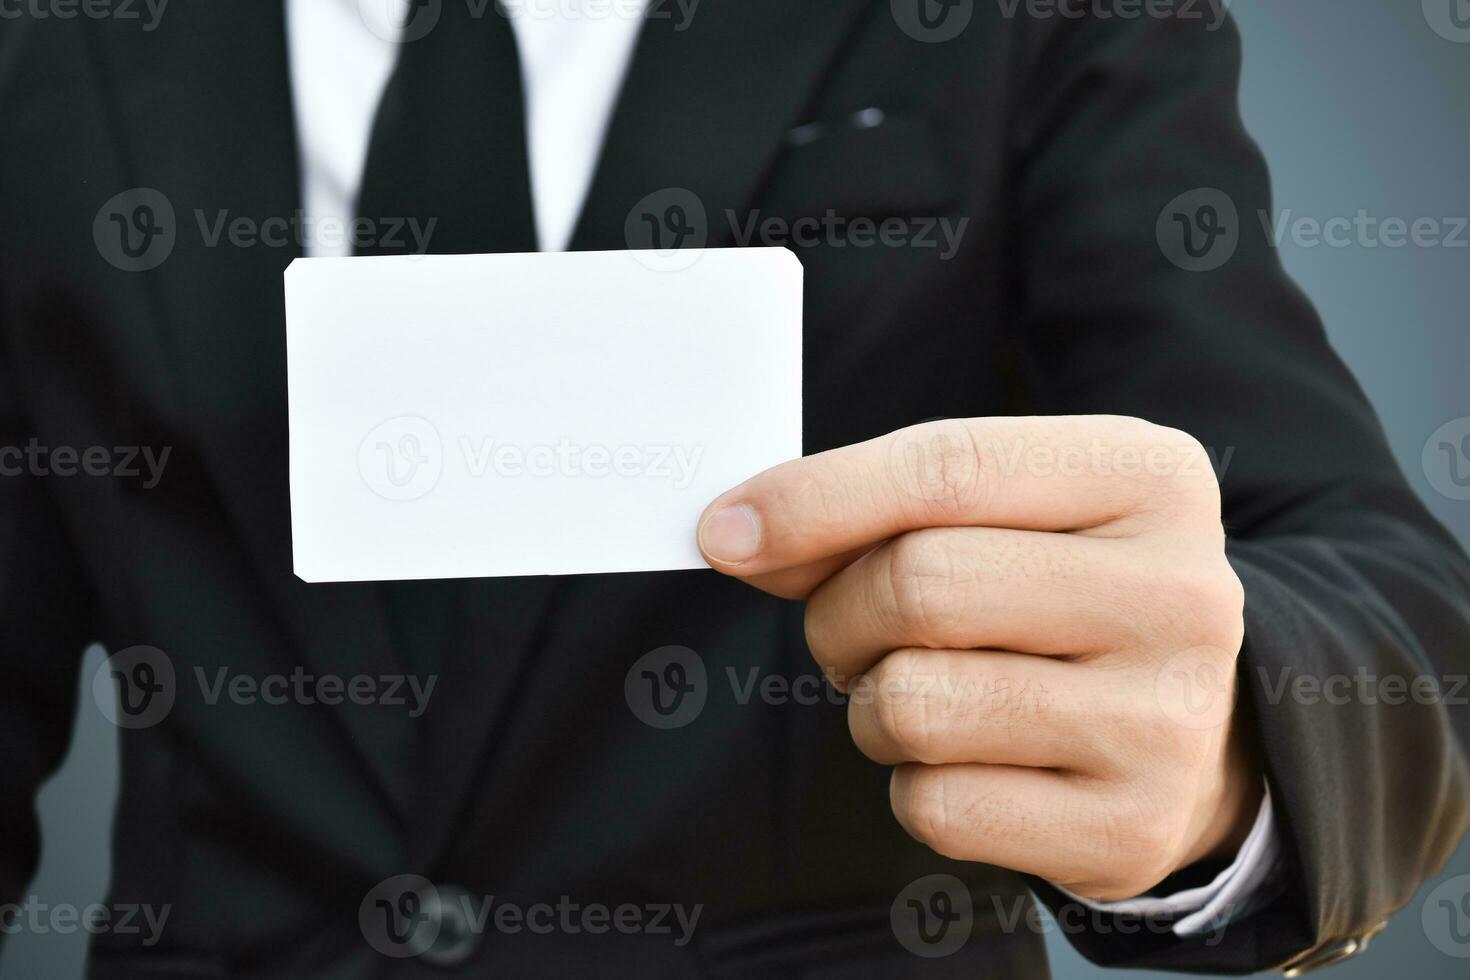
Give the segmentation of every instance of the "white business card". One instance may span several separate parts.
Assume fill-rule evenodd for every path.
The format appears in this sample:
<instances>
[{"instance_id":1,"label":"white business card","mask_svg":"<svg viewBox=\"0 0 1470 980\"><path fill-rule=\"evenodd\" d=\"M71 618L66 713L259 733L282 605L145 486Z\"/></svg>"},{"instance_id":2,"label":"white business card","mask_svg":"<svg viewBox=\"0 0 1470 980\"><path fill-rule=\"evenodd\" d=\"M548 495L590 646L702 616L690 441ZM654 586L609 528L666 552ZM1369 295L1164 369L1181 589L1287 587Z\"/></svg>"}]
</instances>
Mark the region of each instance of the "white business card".
<instances>
[{"instance_id":1,"label":"white business card","mask_svg":"<svg viewBox=\"0 0 1470 980\"><path fill-rule=\"evenodd\" d=\"M665 570L705 567L695 544L697 518L715 496L764 469L801 454L802 269L794 256L782 248L707 249L672 266L658 253L604 252L296 259L285 273L290 425L290 482L295 573L307 583Z\"/></svg>"}]
</instances>

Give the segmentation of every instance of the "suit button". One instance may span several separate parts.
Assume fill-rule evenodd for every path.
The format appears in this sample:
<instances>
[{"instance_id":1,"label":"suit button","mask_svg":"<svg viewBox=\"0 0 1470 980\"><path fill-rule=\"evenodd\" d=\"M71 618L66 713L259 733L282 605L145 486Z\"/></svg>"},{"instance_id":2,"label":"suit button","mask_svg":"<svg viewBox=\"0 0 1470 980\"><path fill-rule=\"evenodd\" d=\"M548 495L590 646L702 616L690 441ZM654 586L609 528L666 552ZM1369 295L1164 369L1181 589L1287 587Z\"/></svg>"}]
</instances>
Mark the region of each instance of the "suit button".
<instances>
[{"instance_id":1,"label":"suit button","mask_svg":"<svg viewBox=\"0 0 1470 980\"><path fill-rule=\"evenodd\" d=\"M424 910L429 922L437 922L437 929L431 931L435 938L419 958L434 967L449 968L463 964L473 956L480 944L480 936L475 930L470 916L476 900L466 891L458 887L441 885L429 891L424 897Z\"/></svg>"},{"instance_id":2,"label":"suit button","mask_svg":"<svg viewBox=\"0 0 1470 980\"><path fill-rule=\"evenodd\" d=\"M1345 939L1311 952L1286 967L1282 972L1284 977L1293 978L1336 964L1359 954L1366 950L1372 937L1384 928L1386 922L1380 924L1363 936Z\"/></svg>"}]
</instances>

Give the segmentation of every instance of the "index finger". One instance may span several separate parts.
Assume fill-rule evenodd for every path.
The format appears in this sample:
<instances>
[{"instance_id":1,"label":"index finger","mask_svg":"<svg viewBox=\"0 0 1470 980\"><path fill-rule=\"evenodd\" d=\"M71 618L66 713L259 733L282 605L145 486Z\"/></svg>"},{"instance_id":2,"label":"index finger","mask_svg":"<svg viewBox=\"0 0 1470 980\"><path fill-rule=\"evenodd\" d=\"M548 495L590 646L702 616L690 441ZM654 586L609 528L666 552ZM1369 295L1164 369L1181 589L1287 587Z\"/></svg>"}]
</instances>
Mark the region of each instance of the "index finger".
<instances>
[{"instance_id":1,"label":"index finger","mask_svg":"<svg viewBox=\"0 0 1470 980\"><path fill-rule=\"evenodd\" d=\"M1198 443L1182 433L1133 419L1111 416L983 418L924 423L864 442L781 464L720 495L704 512L699 525L700 549L713 568L761 585L772 578L788 580L777 593L801 594L821 580L796 588L788 581L807 569L824 577L886 538L924 527L983 526L1055 532L1100 530L1151 507L1175 503L1180 495L1159 493L1162 485L1195 476L1215 487L1214 474ZM1209 501L1210 495L1188 494L1185 499Z\"/></svg>"}]
</instances>

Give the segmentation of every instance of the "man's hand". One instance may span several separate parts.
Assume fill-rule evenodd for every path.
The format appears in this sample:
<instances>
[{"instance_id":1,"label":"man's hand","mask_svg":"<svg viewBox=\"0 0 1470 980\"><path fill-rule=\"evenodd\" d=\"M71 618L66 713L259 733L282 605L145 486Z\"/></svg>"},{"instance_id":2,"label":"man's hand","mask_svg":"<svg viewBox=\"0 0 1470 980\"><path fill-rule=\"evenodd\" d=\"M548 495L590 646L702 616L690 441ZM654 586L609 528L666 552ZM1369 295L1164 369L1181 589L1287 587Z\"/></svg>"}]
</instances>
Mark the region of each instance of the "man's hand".
<instances>
[{"instance_id":1,"label":"man's hand","mask_svg":"<svg viewBox=\"0 0 1470 980\"><path fill-rule=\"evenodd\" d=\"M779 596L807 599L806 634L812 653L833 683L849 694L848 724L858 747L876 762L895 766L890 795L895 816L912 835L944 855L1033 873L1089 898L1114 901L1143 893L1174 871L1206 858L1230 856L1246 836L1264 787L1242 726L1233 725L1235 664L1243 634L1243 590L1225 556L1218 483L1205 450L1188 435L1127 417L1088 417L938 421L775 467L719 497L700 520L700 547L712 567Z\"/></svg>"}]
</instances>

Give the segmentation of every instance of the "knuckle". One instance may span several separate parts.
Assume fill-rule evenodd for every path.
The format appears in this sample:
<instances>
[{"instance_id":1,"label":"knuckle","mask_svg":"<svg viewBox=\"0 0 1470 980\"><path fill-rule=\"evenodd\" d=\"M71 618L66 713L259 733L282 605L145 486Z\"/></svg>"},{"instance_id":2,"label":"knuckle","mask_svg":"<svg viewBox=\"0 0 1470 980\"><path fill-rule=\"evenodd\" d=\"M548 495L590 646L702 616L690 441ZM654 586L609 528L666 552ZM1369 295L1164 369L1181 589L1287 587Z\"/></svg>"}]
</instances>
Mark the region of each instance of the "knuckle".
<instances>
[{"instance_id":1,"label":"knuckle","mask_svg":"<svg viewBox=\"0 0 1470 980\"><path fill-rule=\"evenodd\" d=\"M940 855L957 860L975 860L976 843L1006 831L1007 826L1013 822L1015 801L994 791L983 791L970 782L961 768L952 766L910 766L909 789L894 801L894 811L901 824L910 835Z\"/></svg>"},{"instance_id":2,"label":"knuckle","mask_svg":"<svg viewBox=\"0 0 1470 980\"><path fill-rule=\"evenodd\" d=\"M1172 592L1178 617L1194 626L1193 633L1213 644L1229 645L1237 635L1243 633L1244 595L1243 587L1229 563L1221 556L1218 560L1179 569L1173 580Z\"/></svg>"},{"instance_id":3,"label":"knuckle","mask_svg":"<svg viewBox=\"0 0 1470 980\"><path fill-rule=\"evenodd\" d=\"M1208 449L1193 435L1178 429L1152 425L1153 444L1162 447L1173 462L1165 472L1176 491L1191 501L1203 506L1212 505L1215 512L1220 512L1220 490L1218 478Z\"/></svg>"},{"instance_id":4,"label":"knuckle","mask_svg":"<svg viewBox=\"0 0 1470 980\"><path fill-rule=\"evenodd\" d=\"M1219 590L1213 570L1196 562L1183 562L1173 567L1170 577L1171 584L1170 593L1176 605L1180 607L1182 612L1193 614L1209 609L1213 604Z\"/></svg>"},{"instance_id":5,"label":"knuckle","mask_svg":"<svg viewBox=\"0 0 1470 980\"><path fill-rule=\"evenodd\" d=\"M901 823L911 836L932 849L943 853L953 845L952 837L953 817L948 773L941 767L915 766L909 777L909 786L902 803L895 808L895 813Z\"/></svg>"},{"instance_id":6,"label":"knuckle","mask_svg":"<svg viewBox=\"0 0 1470 980\"><path fill-rule=\"evenodd\" d=\"M1244 589L1235 573L1227 564L1222 562L1225 567L1213 577L1209 599L1208 636L1231 654L1237 654L1243 642L1244 628Z\"/></svg>"},{"instance_id":7,"label":"knuckle","mask_svg":"<svg viewBox=\"0 0 1470 980\"><path fill-rule=\"evenodd\" d=\"M1173 858L1180 832L1168 810L1151 804L1137 792L1123 792L1099 802L1096 823L1102 861L1096 883L1114 899L1130 898L1143 893L1166 877L1172 869Z\"/></svg>"},{"instance_id":8,"label":"knuckle","mask_svg":"<svg viewBox=\"0 0 1470 980\"><path fill-rule=\"evenodd\" d=\"M1134 488L1130 493L1134 498L1142 494L1144 501L1137 516L1145 526L1178 528L1181 517L1188 517L1191 526L1211 527L1215 533L1220 533L1221 501L1219 483L1209 451L1190 433L1131 417L1114 419L1117 458L1114 472Z\"/></svg>"},{"instance_id":9,"label":"knuckle","mask_svg":"<svg viewBox=\"0 0 1470 980\"><path fill-rule=\"evenodd\" d=\"M1246 595L1244 585L1234 567L1222 554L1219 559L1220 597L1221 608L1230 618L1235 626L1239 626L1243 621L1246 602Z\"/></svg>"},{"instance_id":10,"label":"knuckle","mask_svg":"<svg viewBox=\"0 0 1470 980\"><path fill-rule=\"evenodd\" d=\"M976 663L960 664L956 656L939 651L902 649L891 653L871 672L873 721L890 746L906 759L931 765L978 759L972 752L979 733L986 730L999 742L1019 742L1049 721L1054 709L1054 694L1046 685L1033 679L1017 680L1003 672L988 669Z\"/></svg>"},{"instance_id":11,"label":"knuckle","mask_svg":"<svg viewBox=\"0 0 1470 980\"><path fill-rule=\"evenodd\" d=\"M892 610L898 626L915 639L924 638L950 624L955 611L949 597L959 578L957 558L942 529L927 529L903 535L888 544L887 586Z\"/></svg>"},{"instance_id":12,"label":"knuckle","mask_svg":"<svg viewBox=\"0 0 1470 980\"><path fill-rule=\"evenodd\" d=\"M941 738L936 735L927 706L907 700L886 696L880 700L879 714L880 722L890 740L905 759L927 764L933 764L944 761L935 749Z\"/></svg>"},{"instance_id":13,"label":"knuckle","mask_svg":"<svg viewBox=\"0 0 1470 980\"><path fill-rule=\"evenodd\" d=\"M827 667L831 659L828 649L832 626L829 610L830 597L826 593L826 587L821 587L808 598L803 617L803 627L805 640L809 651L819 666Z\"/></svg>"},{"instance_id":14,"label":"knuckle","mask_svg":"<svg viewBox=\"0 0 1470 980\"><path fill-rule=\"evenodd\" d=\"M931 764L944 761L944 748L949 738L949 726L945 706L941 703L929 672L921 670L917 654L912 651L899 650L886 657L877 668L875 719L881 731L904 758Z\"/></svg>"},{"instance_id":15,"label":"knuckle","mask_svg":"<svg viewBox=\"0 0 1470 980\"><path fill-rule=\"evenodd\" d=\"M989 473L972 430L963 420L946 420L915 427L901 438L896 479L906 492L922 500L940 513L966 511L979 499L983 499Z\"/></svg>"}]
</instances>

